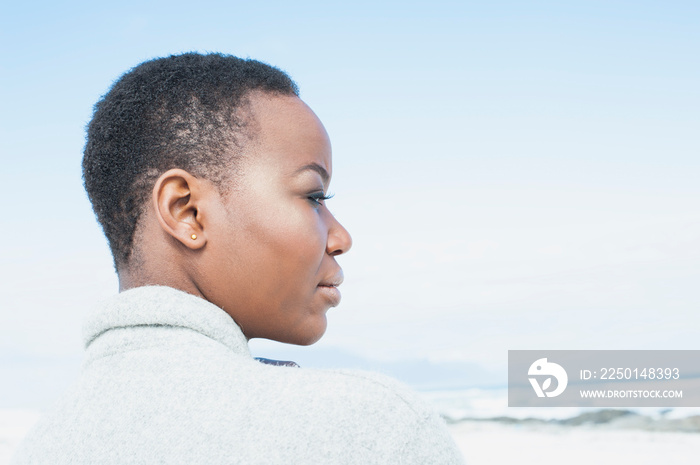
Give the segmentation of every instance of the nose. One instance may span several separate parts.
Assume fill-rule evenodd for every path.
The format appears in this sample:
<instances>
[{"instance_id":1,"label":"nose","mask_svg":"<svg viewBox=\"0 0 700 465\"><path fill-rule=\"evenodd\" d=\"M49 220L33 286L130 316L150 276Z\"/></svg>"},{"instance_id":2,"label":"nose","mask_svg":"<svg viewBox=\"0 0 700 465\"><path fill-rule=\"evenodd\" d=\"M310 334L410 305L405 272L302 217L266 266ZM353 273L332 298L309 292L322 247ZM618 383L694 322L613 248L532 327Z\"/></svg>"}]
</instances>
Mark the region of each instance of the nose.
<instances>
[{"instance_id":1,"label":"nose","mask_svg":"<svg viewBox=\"0 0 700 465\"><path fill-rule=\"evenodd\" d=\"M327 253L332 256L340 255L346 253L352 247L352 239L349 233L335 218L331 213L331 224L329 230L327 244Z\"/></svg>"}]
</instances>

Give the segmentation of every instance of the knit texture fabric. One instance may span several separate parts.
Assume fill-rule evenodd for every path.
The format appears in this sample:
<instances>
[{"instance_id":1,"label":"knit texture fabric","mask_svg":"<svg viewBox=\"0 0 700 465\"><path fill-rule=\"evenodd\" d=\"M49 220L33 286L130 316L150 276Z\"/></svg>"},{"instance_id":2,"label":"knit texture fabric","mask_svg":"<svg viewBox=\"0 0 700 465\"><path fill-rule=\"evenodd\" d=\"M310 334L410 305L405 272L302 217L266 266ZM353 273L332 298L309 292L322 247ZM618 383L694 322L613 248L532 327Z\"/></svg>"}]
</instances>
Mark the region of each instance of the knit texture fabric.
<instances>
[{"instance_id":1,"label":"knit texture fabric","mask_svg":"<svg viewBox=\"0 0 700 465\"><path fill-rule=\"evenodd\" d=\"M110 300L86 322L84 334L86 356L79 380L63 399L31 431L17 451L11 463L15 465L36 464L56 465L191 464L462 464L462 458L442 419L403 385L382 375L352 370L323 370L267 365L254 360L250 354L245 336L228 314L208 301L171 288L150 286L128 290Z\"/></svg>"}]
</instances>

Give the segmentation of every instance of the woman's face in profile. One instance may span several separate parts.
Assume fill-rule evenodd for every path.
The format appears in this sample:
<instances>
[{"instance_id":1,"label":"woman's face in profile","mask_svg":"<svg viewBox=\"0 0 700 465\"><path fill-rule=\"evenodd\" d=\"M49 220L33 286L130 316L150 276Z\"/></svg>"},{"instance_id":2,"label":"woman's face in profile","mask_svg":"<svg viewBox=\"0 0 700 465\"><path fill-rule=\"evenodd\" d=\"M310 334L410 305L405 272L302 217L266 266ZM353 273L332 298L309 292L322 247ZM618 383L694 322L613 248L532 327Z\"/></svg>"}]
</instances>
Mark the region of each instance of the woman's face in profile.
<instances>
[{"instance_id":1,"label":"woman's face in profile","mask_svg":"<svg viewBox=\"0 0 700 465\"><path fill-rule=\"evenodd\" d=\"M340 302L340 294L336 287L342 282L342 272L334 257L349 250L352 238L331 214L325 202L331 175L331 148L327 133L315 114L299 98L284 96L255 96L251 103L255 132L253 139L240 162L231 192L221 197L216 220L211 220L207 234L208 262L199 267L201 290L205 296L232 316L248 338L260 337L290 343L305 345L316 342L326 330L326 311Z\"/></svg>"}]
</instances>

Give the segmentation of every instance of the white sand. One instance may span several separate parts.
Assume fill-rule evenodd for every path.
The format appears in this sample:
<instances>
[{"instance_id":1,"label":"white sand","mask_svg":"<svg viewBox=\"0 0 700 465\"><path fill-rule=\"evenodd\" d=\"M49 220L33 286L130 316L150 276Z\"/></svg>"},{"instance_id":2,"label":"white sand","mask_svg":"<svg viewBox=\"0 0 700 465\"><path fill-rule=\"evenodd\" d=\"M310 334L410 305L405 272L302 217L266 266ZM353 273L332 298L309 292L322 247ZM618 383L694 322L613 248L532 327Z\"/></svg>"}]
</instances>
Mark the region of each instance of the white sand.
<instances>
[{"instance_id":1,"label":"white sand","mask_svg":"<svg viewBox=\"0 0 700 465\"><path fill-rule=\"evenodd\" d=\"M0 465L8 465L11 454L24 436L39 418L39 412L22 410L0 410Z\"/></svg>"},{"instance_id":2,"label":"white sand","mask_svg":"<svg viewBox=\"0 0 700 465\"><path fill-rule=\"evenodd\" d=\"M692 433L597 429L578 427L571 428L558 426L536 427L491 423L465 422L449 426L469 465L495 464L542 465L578 465L623 464L646 465L672 464L677 465L700 463L700 434Z\"/></svg>"}]
</instances>

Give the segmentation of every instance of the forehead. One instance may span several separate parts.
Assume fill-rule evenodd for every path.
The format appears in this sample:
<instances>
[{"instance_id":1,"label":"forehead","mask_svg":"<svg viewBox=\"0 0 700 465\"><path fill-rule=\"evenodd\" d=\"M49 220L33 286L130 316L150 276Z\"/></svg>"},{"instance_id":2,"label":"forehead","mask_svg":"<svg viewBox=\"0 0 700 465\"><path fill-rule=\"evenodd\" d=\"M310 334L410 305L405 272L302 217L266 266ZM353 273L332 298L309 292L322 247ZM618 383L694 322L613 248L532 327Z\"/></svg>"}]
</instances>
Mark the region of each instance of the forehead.
<instances>
[{"instance_id":1,"label":"forehead","mask_svg":"<svg viewBox=\"0 0 700 465\"><path fill-rule=\"evenodd\" d=\"M328 135L322 123L312 110L300 99L294 96L279 96L257 93L250 97L250 116L253 130L252 145L255 157L259 157L276 164L282 169L289 171L290 176L303 166L317 164L331 174L331 147Z\"/></svg>"}]
</instances>

